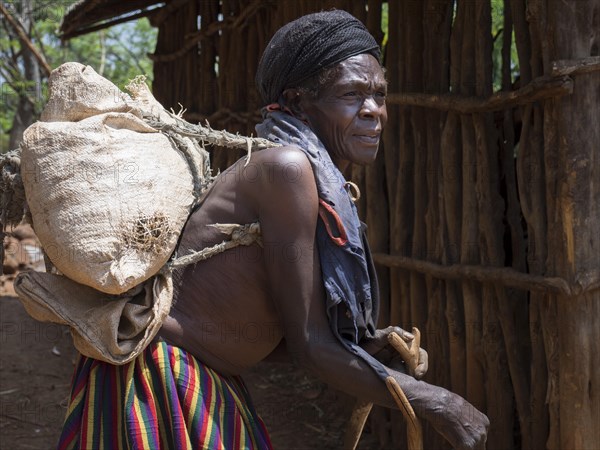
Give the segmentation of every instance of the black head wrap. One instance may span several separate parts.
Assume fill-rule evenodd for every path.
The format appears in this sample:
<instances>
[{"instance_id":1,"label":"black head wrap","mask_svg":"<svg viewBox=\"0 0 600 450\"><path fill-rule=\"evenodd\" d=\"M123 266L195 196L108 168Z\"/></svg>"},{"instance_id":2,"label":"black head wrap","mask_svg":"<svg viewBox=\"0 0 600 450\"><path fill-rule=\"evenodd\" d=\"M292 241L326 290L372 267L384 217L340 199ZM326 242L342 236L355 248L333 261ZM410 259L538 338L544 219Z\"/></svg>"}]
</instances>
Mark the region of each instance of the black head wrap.
<instances>
[{"instance_id":1,"label":"black head wrap","mask_svg":"<svg viewBox=\"0 0 600 450\"><path fill-rule=\"evenodd\" d=\"M300 82L316 74L321 70L358 54L367 53L380 60L380 49L376 41L361 22L349 13L339 10L305 15L287 24L277 31L265 49L257 69L256 84L265 104L276 102L283 91L289 87L295 87Z\"/></svg>"}]
</instances>

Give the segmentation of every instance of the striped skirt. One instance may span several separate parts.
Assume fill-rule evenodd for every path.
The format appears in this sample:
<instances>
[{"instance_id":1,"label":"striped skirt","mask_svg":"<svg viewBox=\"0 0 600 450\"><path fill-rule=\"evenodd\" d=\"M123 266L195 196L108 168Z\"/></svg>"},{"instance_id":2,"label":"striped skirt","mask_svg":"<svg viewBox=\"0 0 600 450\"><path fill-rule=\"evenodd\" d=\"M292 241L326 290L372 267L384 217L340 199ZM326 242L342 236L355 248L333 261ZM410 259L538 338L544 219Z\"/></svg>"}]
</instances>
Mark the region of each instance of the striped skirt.
<instances>
[{"instance_id":1,"label":"striped skirt","mask_svg":"<svg viewBox=\"0 0 600 450\"><path fill-rule=\"evenodd\" d=\"M59 450L75 449L84 450L190 450L271 449L271 443L263 423L255 411L246 388L239 377L223 377L180 348L159 341L151 343L140 356L128 364L117 366L86 357L80 356L74 375L68 409L58 447Z\"/></svg>"}]
</instances>

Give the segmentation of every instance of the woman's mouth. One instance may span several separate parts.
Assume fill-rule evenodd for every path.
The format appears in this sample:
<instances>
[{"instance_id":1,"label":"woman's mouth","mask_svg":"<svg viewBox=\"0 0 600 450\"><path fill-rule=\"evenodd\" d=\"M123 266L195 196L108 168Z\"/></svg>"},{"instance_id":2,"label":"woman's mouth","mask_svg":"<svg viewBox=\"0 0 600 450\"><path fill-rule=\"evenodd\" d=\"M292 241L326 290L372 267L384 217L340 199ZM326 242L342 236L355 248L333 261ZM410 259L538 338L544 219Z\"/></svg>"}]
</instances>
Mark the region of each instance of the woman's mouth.
<instances>
[{"instance_id":1,"label":"woman's mouth","mask_svg":"<svg viewBox=\"0 0 600 450\"><path fill-rule=\"evenodd\" d=\"M361 142L368 145L378 145L379 143L381 133L365 133L363 134L354 134L354 137Z\"/></svg>"}]
</instances>

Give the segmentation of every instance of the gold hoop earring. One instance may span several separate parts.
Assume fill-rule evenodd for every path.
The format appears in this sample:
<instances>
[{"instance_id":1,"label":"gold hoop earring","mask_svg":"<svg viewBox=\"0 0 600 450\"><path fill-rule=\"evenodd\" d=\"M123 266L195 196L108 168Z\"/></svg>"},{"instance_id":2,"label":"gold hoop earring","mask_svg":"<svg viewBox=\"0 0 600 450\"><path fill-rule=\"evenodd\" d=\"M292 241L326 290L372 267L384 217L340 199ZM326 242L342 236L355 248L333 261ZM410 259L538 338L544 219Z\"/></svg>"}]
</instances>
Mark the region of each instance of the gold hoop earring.
<instances>
[{"instance_id":1,"label":"gold hoop earring","mask_svg":"<svg viewBox=\"0 0 600 450\"><path fill-rule=\"evenodd\" d=\"M361 197L361 193L359 188L358 185L353 182L349 181L347 181L344 186L348 188L348 193L350 197L350 198L355 204Z\"/></svg>"}]
</instances>

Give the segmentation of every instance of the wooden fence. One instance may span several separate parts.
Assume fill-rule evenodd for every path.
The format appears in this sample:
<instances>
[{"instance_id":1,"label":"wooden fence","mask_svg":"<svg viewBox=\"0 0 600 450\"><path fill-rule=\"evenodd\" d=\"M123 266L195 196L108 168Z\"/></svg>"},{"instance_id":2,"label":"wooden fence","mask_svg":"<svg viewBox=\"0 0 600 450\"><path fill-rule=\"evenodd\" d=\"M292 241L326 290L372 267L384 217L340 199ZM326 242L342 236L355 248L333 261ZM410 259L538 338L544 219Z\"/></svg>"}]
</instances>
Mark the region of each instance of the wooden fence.
<instances>
[{"instance_id":1,"label":"wooden fence","mask_svg":"<svg viewBox=\"0 0 600 450\"><path fill-rule=\"evenodd\" d=\"M473 1L469 0L342 1L174 0L150 17L160 31L155 55L155 94L163 104L176 108L185 103L189 120L209 120L213 127L250 134L260 117L254 75L262 49L277 28L300 15L332 7L345 9L361 19L381 42L382 7L388 8L389 33L385 49L385 64L390 85L389 119L379 160L369 168L353 167L350 174L363 192L359 208L367 222L385 302L380 323L420 327L431 360L428 381L451 388L488 414L492 424L487 449L596 449L600 440L600 116L600 1L555 2L536 0ZM402 429L400 415L379 409L372 412L371 423L383 447L403 448ZM493 60L492 14L502 14L501 57ZM212 161L222 168L239 156L216 149ZM500 61L500 91L493 92L493 61ZM444 444L428 432L425 448L444 448ZM515 78L510 45L517 45L519 76Z\"/></svg>"}]
</instances>

